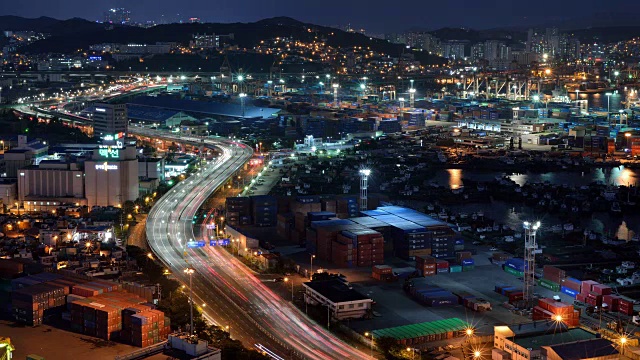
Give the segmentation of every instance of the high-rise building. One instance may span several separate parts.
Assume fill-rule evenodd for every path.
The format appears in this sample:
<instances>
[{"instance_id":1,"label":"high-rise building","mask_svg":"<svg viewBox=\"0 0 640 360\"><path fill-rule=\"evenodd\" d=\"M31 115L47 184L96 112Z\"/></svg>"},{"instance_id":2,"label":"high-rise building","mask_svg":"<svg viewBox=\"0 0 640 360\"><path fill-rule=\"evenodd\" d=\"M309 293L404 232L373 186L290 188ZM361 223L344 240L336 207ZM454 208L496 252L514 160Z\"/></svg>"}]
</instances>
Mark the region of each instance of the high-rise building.
<instances>
[{"instance_id":1,"label":"high-rise building","mask_svg":"<svg viewBox=\"0 0 640 360\"><path fill-rule=\"evenodd\" d=\"M463 60L465 57L465 48L466 42L452 40L444 43L443 46L443 57L456 60Z\"/></svg>"},{"instance_id":2,"label":"high-rise building","mask_svg":"<svg viewBox=\"0 0 640 360\"><path fill-rule=\"evenodd\" d=\"M104 23L114 24L129 25L131 22L130 15L130 11L124 8L112 8L104 13Z\"/></svg>"},{"instance_id":3,"label":"high-rise building","mask_svg":"<svg viewBox=\"0 0 640 360\"><path fill-rule=\"evenodd\" d=\"M94 127L94 137L102 137L106 135L111 135L120 133L125 134L127 133L128 120L127 115L127 109L125 104L116 104L96 103L93 115Z\"/></svg>"}]
</instances>

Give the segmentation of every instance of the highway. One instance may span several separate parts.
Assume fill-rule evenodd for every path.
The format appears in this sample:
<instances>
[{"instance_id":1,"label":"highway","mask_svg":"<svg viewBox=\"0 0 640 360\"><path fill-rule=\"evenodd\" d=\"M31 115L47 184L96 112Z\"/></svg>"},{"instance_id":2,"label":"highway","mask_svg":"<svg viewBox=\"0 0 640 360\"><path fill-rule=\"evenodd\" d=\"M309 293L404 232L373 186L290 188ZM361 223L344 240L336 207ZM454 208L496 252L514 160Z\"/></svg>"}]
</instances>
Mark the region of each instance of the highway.
<instances>
[{"instance_id":1,"label":"highway","mask_svg":"<svg viewBox=\"0 0 640 360\"><path fill-rule=\"evenodd\" d=\"M270 290L255 276L253 272L224 249L207 244L205 248L187 249L186 241L199 240L194 232L193 217L205 200L252 156L252 148L229 140L206 139L207 146L216 147L221 151L221 155L204 166L200 172L179 183L160 199L149 213L146 229L148 241L152 250L177 278L185 284L189 284L189 277L182 271L189 266L197 271L192 276L194 296L197 305L201 306L206 318L211 319L218 325L223 327L230 326L231 337L241 341L248 347L265 347L278 356L271 356L276 359L366 359L368 355L353 348L316 323L309 319L291 304ZM152 130L132 128L133 133L151 135ZM201 138L175 137L174 140L201 142ZM162 138L172 138L169 134Z\"/></svg>"}]
</instances>

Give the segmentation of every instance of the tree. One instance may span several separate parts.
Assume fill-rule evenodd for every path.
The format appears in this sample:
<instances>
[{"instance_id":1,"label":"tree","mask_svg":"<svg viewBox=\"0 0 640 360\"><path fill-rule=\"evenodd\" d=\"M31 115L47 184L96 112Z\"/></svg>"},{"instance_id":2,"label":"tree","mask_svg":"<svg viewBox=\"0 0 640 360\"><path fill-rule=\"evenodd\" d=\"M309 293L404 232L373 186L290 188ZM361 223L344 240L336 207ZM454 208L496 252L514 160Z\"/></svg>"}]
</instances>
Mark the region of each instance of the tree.
<instances>
[{"instance_id":1,"label":"tree","mask_svg":"<svg viewBox=\"0 0 640 360\"><path fill-rule=\"evenodd\" d=\"M383 353L386 356L399 351L401 350L401 346L397 343L396 339L395 339L391 337L386 336L375 339L375 342L377 346Z\"/></svg>"}]
</instances>

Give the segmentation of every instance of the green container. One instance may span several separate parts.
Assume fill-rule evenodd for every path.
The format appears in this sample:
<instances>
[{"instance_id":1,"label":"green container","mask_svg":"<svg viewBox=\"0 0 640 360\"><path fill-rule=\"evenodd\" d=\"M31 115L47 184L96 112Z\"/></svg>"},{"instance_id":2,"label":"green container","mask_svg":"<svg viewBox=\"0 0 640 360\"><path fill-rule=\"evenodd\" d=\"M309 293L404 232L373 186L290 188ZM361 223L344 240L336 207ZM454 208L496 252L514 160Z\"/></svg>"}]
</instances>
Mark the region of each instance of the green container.
<instances>
[{"instance_id":1,"label":"green container","mask_svg":"<svg viewBox=\"0 0 640 360\"><path fill-rule=\"evenodd\" d=\"M461 265L450 265L449 270L449 272L453 273L462 272L463 270Z\"/></svg>"},{"instance_id":2,"label":"green container","mask_svg":"<svg viewBox=\"0 0 640 360\"><path fill-rule=\"evenodd\" d=\"M558 284L552 281L545 279L539 279L538 282L539 285L544 288L551 290L555 292L559 292L560 290L560 284Z\"/></svg>"},{"instance_id":3,"label":"green container","mask_svg":"<svg viewBox=\"0 0 640 360\"><path fill-rule=\"evenodd\" d=\"M512 275L519 277L523 277L524 275L524 273L520 271L518 271L510 267L506 266L504 267L504 271Z\"/></svg>"},{"instance_id":4,"label":"green container","mask_svg":"<svg viewBox=\"0 0 640 360\"><path fill-rule=\"evenodd\" d=\"M462 271L466 272L467 271L473 271L475 269L475 265L465 265L467 266L462 266Z\"/></svg>"}]
</instances>

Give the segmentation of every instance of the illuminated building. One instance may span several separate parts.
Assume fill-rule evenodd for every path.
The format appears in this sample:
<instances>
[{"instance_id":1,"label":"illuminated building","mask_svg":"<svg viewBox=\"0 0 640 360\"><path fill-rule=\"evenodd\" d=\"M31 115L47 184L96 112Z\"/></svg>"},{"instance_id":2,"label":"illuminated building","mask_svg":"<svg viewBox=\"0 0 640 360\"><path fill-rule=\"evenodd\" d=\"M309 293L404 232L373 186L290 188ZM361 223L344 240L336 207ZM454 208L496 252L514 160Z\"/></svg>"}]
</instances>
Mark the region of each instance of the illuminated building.
<instances>
[{"instance_id":1,"label":"illuminated building","mask_svg":"<svg viewBox=\"0 0 640 360\"><path fill-rule=\"evenodd\" d=\"M93 115L94 127L94 137L102 137L106 135L121 133L126 134L128 122L127 115L127 109L125 104L115 104L97 103L95 106Z\"/></svg>"},{"instance_id":2,"label":"illuminated building","mask_svg":"<svg viewBox=\"0 0 640 360\"><path fill-rule=\"evenodd\" d=\"M85 190L88 206L115 206L122 205L125 201L137 199L139 195L138 176L138 163L135 146L129 146L125 145L123 137L117 134L103 137L103 141L99 148L95 149L90 160L85 161Z\"/></svg>"}]
</instances>

